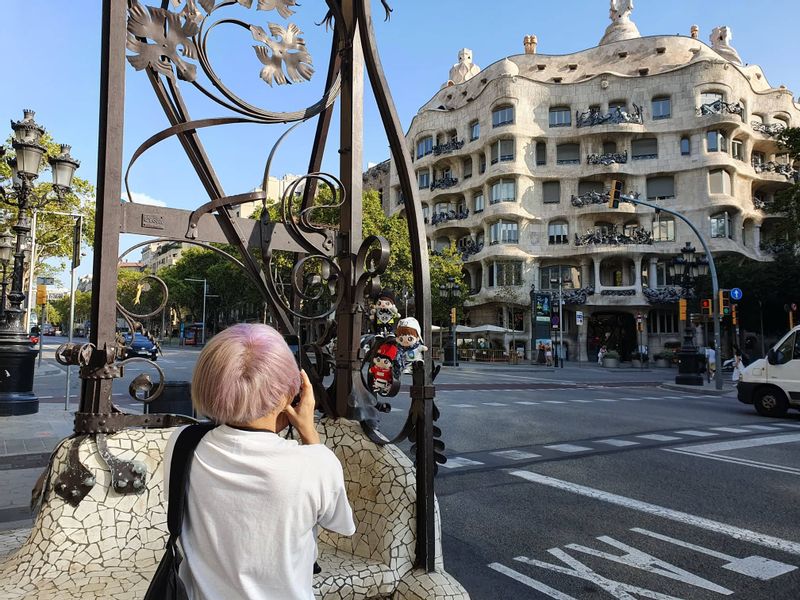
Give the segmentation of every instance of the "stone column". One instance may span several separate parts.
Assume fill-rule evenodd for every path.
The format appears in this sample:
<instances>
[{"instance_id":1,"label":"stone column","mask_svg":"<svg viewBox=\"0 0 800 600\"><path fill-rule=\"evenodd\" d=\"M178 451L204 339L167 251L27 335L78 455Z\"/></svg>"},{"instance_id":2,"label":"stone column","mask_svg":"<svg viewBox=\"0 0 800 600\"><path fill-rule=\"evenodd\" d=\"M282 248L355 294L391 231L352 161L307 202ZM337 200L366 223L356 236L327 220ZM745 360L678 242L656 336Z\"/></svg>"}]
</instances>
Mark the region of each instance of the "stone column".
<instances>
[{"instance_id":1,"label":"stone column","mask_svg":"<svg viewBox=\"0 0 800 600\"><path fill-rule=\"evenodd\" d=\"M658 287L657 280L657 271L658 257L651 257L649 260L648 281L648 284L651 289L654 289Z\"/></svg>"},{"instance_id":2,"label":"stone column","mask_svg":"<svg viewBox=\"0 0 800 600\"><path fill-rule=\"evenodd\" d=\"M642 260L643 260L641 256L634 257L635 273L634 284L637 293L642 293L642 279L641 275L642 267Z\"/></svg>"},{"instance_id":3,"label":"stone column","mask_svg":"<svg viewBox=\"0 0 800 600\"><path fill-rule=\"evenodd\" d=\"M753 239L752 243L755 252L760 252L760 238L761 224L754 224L752 237Z\"/></svg>"},{"instance_id":4,"label":"stone column","mask_svg":"<svg viewBox=\"0 0 800 600\"><path fill-rule=\"evenodd\" d=\"M591 277L590 270L590 265L591 263L589 258L580 258L580 287L588 287Z\"/></svg>"},{"instance_id":5,"label":"stone column","mask_svg":"<svg viewBox=\"0 0 800 600\"><path fill-rule=\"evenodd\" d=\"M600 271L601 259L597 258L593 258L592 261L593 261L595 278L595 293L598 294L602 291L602 287L600 275Z\"/></svg>"}]
</instances>

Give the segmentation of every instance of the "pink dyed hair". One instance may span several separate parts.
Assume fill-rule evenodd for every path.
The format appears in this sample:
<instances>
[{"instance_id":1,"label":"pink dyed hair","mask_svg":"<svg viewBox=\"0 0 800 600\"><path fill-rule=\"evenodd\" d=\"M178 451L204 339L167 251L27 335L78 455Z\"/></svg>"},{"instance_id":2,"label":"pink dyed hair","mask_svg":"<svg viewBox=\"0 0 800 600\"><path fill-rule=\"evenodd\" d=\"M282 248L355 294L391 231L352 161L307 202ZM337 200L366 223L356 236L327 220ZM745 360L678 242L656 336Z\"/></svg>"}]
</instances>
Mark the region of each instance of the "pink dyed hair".
<instances>
[{"instance_id":1,"label":"pink dyed hair","mask_svg":"<svg viewBox=\"0 0 800 600\"><path fill-rule=\"evenodd\" d=\"M292 398L298 393L300 385L300 374L293 355L280 333L270 326L258 324L237 324L226 329L213 337L200 354L193 376L191 391L193 405L198 412L220 423L246 423L282 409L287 398Z\"/></svg>"}]
</instances>

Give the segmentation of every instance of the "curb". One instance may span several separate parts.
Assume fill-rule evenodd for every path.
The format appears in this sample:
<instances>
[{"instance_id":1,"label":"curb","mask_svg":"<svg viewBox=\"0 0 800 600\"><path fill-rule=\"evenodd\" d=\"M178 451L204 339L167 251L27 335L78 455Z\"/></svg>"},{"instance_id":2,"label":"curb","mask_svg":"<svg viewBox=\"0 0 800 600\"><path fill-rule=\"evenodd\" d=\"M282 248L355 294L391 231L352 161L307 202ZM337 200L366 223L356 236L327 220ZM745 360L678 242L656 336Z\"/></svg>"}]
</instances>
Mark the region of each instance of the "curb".
<instances>
[{"instance_id":1,"label":"curb","mask_svg":"<svg viewBox=\"0 0 800 600\"><path fill-rule=\"evenodd\" d=\"M667 390L685 391L691 391L710 396L723 396L736 390L734 388L723 388L722 390L718 390L715 388L710 388L705 386L695 386L671 383L672 382L665 382L659 386Z\"/></svg>"}]
</instances>

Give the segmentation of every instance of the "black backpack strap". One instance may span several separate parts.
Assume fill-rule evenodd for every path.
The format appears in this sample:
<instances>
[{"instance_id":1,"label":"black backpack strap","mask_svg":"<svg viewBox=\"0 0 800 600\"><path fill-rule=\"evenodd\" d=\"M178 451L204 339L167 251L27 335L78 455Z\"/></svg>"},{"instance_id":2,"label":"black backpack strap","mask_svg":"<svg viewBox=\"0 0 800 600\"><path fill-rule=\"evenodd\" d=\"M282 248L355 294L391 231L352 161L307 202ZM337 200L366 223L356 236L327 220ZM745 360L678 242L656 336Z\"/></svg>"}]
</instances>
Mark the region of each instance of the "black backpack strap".
<instances>
[{"instance_id":1,"label":"black backpack strap","mask_svg":"<svg viewBox=\"0 0 800 600\"><path fill-rule=\"evenodd\" d=\"M185 505L187 486L187 477L192 457L195 449L204 435L218 425L211 423L192 424L185 428L179 435L174 446L170 464L169 495L167 521L170 538L169 542L173 543L181 534Z\"/></svg>"}]
</instances>

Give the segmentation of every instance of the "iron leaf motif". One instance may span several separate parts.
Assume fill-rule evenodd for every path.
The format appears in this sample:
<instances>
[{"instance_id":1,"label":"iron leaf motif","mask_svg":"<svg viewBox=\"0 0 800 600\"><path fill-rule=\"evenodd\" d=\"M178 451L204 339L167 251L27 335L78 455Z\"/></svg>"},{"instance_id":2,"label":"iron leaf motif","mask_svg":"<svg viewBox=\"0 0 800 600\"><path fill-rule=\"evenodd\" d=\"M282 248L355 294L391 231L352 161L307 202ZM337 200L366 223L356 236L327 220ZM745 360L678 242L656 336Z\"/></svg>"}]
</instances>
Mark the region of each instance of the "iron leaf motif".
<instances>
[{"instance_id":1,"label":"iron leaf motif","mask_svg":"<svg viewBox=\"0 0 800 600\"><path fill-rule=\"evenodd\" d=\"M272 87L273 81L279 85L302 82L304 80L310 80L314 72L311 54L306 50L305 41L301 36L303 32L294 24L290 24L285 28L277 24L269 23L269 29L272 39L261 26L250 25L250 29L254 39L265 44L261 46L253 46L257 56L264 66L260 73L260 77Z\"/></svg>"},{"instance_id":2,"label":"iron leaf motif","mask_svg":"<svg viewBox=\"0 0 800 600\"><path fill-rule=\"evenodd\" d=\"M197 60L197 48L191 37L198 31L197 21L187 18L181 23L181 15L162 9L142 5L138 0L134 0L129 10L127 48L136 54L127 57L130 64L138 71L150 67L167 77L174 79L176 70L178 78L187 81L194 81L196 77L196 66L186 62L183 57ZM139 38L150 40L154 43L148 43ZM175 71L171 68L174 63Z\"/></svg>"},{"instance_id":3,"label":"iron leaf motif","mask_svg":"<svg viewBox=\"0 0 800 600\"><path fill-rule=\"evenodd\" d=\"M265 11L277 10L281 17L288 19L297 11L290 10L289 6L298 6L296 0L258 0L257 9Z\"/></svg>"}]
</instances>

